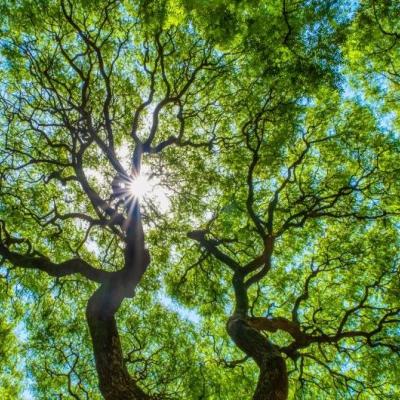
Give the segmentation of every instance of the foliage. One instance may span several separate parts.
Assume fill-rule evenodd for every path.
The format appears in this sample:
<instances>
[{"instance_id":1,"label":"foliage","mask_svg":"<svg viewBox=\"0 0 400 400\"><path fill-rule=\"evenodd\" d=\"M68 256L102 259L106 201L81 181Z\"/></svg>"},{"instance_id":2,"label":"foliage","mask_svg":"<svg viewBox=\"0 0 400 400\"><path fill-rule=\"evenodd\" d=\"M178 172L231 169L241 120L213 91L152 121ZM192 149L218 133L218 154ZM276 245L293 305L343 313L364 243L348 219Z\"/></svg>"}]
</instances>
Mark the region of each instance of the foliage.
<instances>
[{"instance_id":1,"label":"foliage","mask_svg":"<svg viewBox=\"0 0 400 400\"><path fill-rule=\"evenodd\" d=\"M286 380L290 399L362 398L399 398L399 373L399 193L398 73L400 32L396 18L398 3L367 1L236 1L146 0L130 1L15 0L2 2L0 150L0 297L2 301L0 398L22 398L25 382L35 399L63 398L80 399L232 399L243 398L284 399ZM146 175L152 183L151 190L140 199L129 190L138 174Z\"/></svg>"}]
</instances>

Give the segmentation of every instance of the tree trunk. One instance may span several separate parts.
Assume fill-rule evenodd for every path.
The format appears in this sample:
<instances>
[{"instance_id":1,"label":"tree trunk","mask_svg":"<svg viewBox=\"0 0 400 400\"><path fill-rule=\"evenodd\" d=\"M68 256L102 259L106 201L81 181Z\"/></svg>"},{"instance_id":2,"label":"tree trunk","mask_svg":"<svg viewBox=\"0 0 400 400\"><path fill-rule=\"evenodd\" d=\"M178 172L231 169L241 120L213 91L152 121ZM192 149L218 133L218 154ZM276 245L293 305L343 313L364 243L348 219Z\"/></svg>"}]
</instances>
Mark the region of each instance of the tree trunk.
<instances>
[{"instance_id":1,"label":"tree trunk","mask_svg":"<svg viewBox=\"0 0 400 400\"><path fill-rule=\"evenodd\" d=\"M288 395L288 379L285 361L276 347L265 337L257 330L250 327L244 318L234 316L229 319L227 326L228 333L237 346L256 362L260 370L257 386L252 400L286 400Z\"/></svg>"},{"instance_id":2,"label":"tree trunk","mask_svg":"<svg viewBox=\"0 0 400 400\"><path fill-rule=\"evenodd\" d=\"M116 322L114 315L126 294L126 289L123 284L114 281L103 285L92 295L88 302L86 311L86 315L92 339L100 390L106 400L148 400L152 398L144 393L137 385L135 381L128 372L124 360L119 335Z\"/></svg>"}]
</instances>

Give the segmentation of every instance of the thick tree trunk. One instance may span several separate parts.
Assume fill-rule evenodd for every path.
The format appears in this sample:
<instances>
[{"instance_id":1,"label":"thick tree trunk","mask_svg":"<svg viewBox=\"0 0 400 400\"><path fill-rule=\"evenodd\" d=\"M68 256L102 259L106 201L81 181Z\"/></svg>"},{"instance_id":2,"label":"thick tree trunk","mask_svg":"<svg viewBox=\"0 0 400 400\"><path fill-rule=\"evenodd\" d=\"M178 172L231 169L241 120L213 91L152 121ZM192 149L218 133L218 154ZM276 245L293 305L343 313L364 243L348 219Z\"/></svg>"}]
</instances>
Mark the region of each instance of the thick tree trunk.
<instances>
[{"instance_id":1,"label":"thick tree trunk","mask_svg":"<svg viewBox=\"0 0 400 400\"><path fill-rule=\"evenodd\" d=\"M152 398L144 393L137 385L135 381L130 375L127 370L124 360L116 322L114 315L126 294L126 290L121 279L121 284L115 281L103 285L93 294L89 300L86 311L86 315L92 339L100 390L106 400L148 400Z\"/></svg>"},{"instance_id":2,"label":"thick tree trunk","mask_svg":"<svg viewBox=\"0 0 400 400\"><path fill-rule=\"evenodd\" d=\"M276 347L265 337L258 331L248 325L245 318L234 316L229 319L227 326L227 330L230 336L237 346L256 362L260 370L258 382L255 392L253 396L253 400L286 400L288 395L288 379L285 361Z\"/></svg>"}]
</instances>

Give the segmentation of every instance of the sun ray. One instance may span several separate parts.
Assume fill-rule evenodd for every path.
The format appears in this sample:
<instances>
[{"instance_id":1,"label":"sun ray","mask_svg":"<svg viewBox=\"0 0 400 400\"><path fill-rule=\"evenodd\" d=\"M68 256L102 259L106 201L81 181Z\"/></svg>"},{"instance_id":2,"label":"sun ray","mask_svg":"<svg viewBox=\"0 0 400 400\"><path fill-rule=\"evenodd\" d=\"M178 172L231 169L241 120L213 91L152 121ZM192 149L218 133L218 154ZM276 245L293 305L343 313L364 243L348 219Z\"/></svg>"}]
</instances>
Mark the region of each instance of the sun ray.
<instances>
[{"instance_id":1,"label":"sun ray","mask_svg":"<svg viewBox=\"0 0 400 400\"><path fill-rule=\"evenodd\" d=\"M148 194L152 191L152 184L148 176L144 175L145 174L140 174L132 179L128 184L128 188L127 189L131 195L135 197L140 200L141 200Z\"/></svg>"}]
</instances>

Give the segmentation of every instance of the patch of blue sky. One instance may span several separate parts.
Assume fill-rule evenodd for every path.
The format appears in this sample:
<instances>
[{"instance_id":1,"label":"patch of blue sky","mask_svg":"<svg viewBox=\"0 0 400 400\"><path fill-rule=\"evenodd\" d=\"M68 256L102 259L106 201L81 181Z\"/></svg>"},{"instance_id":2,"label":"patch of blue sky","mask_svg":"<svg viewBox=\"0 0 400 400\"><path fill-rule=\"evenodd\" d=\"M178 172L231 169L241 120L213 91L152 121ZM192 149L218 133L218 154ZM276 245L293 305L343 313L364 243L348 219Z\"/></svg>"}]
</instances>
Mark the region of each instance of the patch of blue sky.
<instances>
[{"instance_id":1,"label":"patch of blue sky","mask_svg":"<svg viewBox=\"0 0 400 400\"><path fill-rule=\"evenodd\" d=\"M162 289L157 296L158 300L164 307L173 312L179 315L179 317L193 324L197 325L201 323L201 317L199 313L194 310L184 306L180 304L170 296Z\"/></svg>"},{"instance_id":2,"label":"patch of blue sky","mask_svg":"<svg viewBox=\"0 0 400 400\"><path fill-rule=\"evenodd\" d=\"M318 40L319 32L321 29L322 25L320 22L316 22L316 23L308 25L304 30L302 36L303 42L307 45L308 49L312 49L316 47L318 43Z\"/></svg>"},{"instance_id":3,"label":"patch of blue sky","mask_svg":"<svg viewBox=\"0 0 400 400\"><path fill-rule=\"evenodd\" d=\"M394 134L394 129L393 125L396 117L396 113L392 111L382 111L383 100L376 98L369 98L364 91L358 84L357 77L350 75L344 75L344 78L341 83L342 91L341 96L344 101L349 100L357 103L370 109L376 119L379 131L385 134ZM370 76L371 80L371 84L380 92L382 98L387 92L389 87L387 78L381 74L373 74Z\"/></svg>"},{"instance_id":4,"label":"patch of blue sky","mask_svg":"<svg viewBox=\"0 0 400 400\"><path fill-rule=\"evenodd\" d=\"M340 368L341 373L345 374L349 372L353 371L357 369L357 365L347 356L345 361L341 363Z\"/></svg>"},{"instance_id":5,"label":"patch of blue sky","mask_svg":"<svg viewBox=\"0 0 400 400\"><path fill-rule=\"evenodd\" d=\"M360 1L358 0L345 0L340 2L339 1L339 5L337 13L335 18L337 22L345 24L352 20L355 17L356 13L360 6Z\"/></svg>"},{"instance_id":6,"label":"patch of blue sky","mask_svg":"<svg viewBox=\"0 0 400 400\"><path fill-rule=\"evenodd\" d=\"M35 399L33 394L29 388L25 388L21 395L21 400L33 400Z\"/></svg>"},{"instance_id":7,"label":"patch of blue sky","mask_svg":"<svg viewBox=\"0 0 400 400\"><path fill-rule=\"evenodd\" d=\"M337 24L342 25L348 24L355 16L360 4L358 0L344 0L336 2L332 5L329 6L324 2L309 0L304 3L305 6L313 9L315 13L321 12L325 15L315 22L307 25L302 34L303 43L307 45L310 50L318 45L320 35L323 33L324 35L329 34L333 34L337 28L333 25L333 21ZM326 10L328 6L333 19L332 20L326 16Z\"/></svg>"},{"instance_id":8,"label":"patch of blue sky","mask_svg":"<svg viewBox=\"0 0 400 400\"><path fill-rule=\"evenodd\" d=\"M23 390L21 394L21 400L34 400L35 398L33 389L34 387L34 383L32 378L27 369L25 356L20 358L20 363L18 366L19 371L21 372L22 378L22 384ZM17 338L19 345L22 346L28 341L29 334L26 328L25 322L22 319L16 326L13 330L13 332Z\"/></svg>"},{"instance_id":9,"label":"patch of blue sky","mask_svg":"<svg viewBox=\"0 0 400 400\"><path fill-rule=\"evenodd\" d=\"M380 116L378 120L378 128L384 133L394 133L394 130L393 125L395 121L396 116L396 112L389 112ZM397 132L396 136L399 137L399 135Z\"/></svg>"},{"instance_id":10,"label":"patch of blue sky","mask_svg":"<svg viewBox=\"0 0 400 400\"><path fill-rule=\"evenodd\" d=\"M297 98L296 104L301 106L308 107L312 107L316 105L316 101L310 97L306 96L303 96L298 99Z\"/></svg>"},{"instance_id":11,"label":"patch of blue sky","mask_svg":"<svg viewBox=\"0 0 400 400\"><path fill-rule=\"evenodd\" d=\"M312 260L318 243L316 238L311 239L306 243L301 251L293 256L291 261L286 264L284 268L286 272L290 272L293 270L299 270L306 269L311 273L313 269L314 262Z\"/></svg>"},{"instance_id":12,"label":"patch of blue sky","mask_svg":"<svg viewBox=\"0 0 400 400\"><path fill-rule=\"evenodd\" d=\"M16 326L13 331L14 333L17 337L19 342L23 343L27 341L29 335L25 325L24 321L20 321Z\"/></svg>"}]
</instances>

